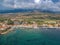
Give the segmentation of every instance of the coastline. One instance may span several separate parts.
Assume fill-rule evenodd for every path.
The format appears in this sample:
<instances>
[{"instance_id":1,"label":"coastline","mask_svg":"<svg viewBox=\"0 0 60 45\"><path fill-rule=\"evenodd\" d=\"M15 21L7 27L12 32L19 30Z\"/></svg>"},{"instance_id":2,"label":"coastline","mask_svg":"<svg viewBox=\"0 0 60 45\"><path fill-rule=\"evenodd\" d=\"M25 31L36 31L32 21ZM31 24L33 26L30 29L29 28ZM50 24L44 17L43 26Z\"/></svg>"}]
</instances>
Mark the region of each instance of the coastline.
<instances>
[{"instance_id":1,"label":"coastline","mask_svg":"<svg viewBox=\"0 0 60 45\"><path fill-rule=\"evenodd\" d=\"M37 29L42 28L47 29L45 28L50 29L60 29L60 27L36 27L24 26L19 25L15 26L12 26L11 29L9 29L6 31L0 34L3 34L1 35L9 33L11 31L15 29L13 28L28 28Z\"/></svg>"},{"instance_id":2,"label":"coastline","mask_svg":"<svg viewBox=\"0 0 60 45\"><path fill-rule=\"evenodd\" d=\"M14 27L10 28L12 29L9 29L6 31L0 34L2 34L3 35L8 33L13 30L14 30Z\"/></svg>"},{"instance_id":3,"label":"coastline","mask_svg":"<svg viewBox=\"0 0 60 45\"><path fill-rule=\"evenodd\" d=\"M49 28L54 29L52 28L60 29L60 27L39 27L42 28Z\"/></svg>"}]
</instances>

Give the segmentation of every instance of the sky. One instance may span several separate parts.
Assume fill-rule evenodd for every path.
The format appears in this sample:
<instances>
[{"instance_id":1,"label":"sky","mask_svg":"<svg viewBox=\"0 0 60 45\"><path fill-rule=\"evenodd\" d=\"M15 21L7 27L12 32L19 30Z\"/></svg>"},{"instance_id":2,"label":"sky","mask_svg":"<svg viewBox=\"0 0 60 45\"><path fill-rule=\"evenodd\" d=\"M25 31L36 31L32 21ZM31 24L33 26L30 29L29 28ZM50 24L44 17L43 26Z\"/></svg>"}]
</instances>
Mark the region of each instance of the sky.
<instances>
[{"instance_id":1,"label":"sky","mask_svg":"<svg viewBox=\"0 0 60 45\"><path fill-rule=\"evenodd\" d=\"M60 11L60 0L0 0L0 10L15 9L18 8L28 8L33 9L31 8L36 9L49 10L56 11Z\"/></svg>"}]
</instances>

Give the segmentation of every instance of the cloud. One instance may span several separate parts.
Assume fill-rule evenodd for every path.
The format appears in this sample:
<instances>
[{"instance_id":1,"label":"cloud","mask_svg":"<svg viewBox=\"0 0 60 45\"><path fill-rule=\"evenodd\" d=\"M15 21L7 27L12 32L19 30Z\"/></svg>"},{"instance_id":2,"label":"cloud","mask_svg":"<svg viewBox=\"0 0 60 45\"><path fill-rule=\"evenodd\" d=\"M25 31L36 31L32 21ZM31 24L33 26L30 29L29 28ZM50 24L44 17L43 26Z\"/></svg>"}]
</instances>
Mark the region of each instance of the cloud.
<instances>
[{"instance_id":1,"label":"cloud","mask_svg":"<svg viewBox=\"0 0 60 45\"><path fill-rule=\"evenodd\" d=\"M51 0L45 0L44 2L43 0L39 8L46 10L50 10L49 9L53 11L60 11L60 7L58 6L60 6L60 2L55 3Z\"/></svg>"},{"instance_id":2,"label":"cloud","mask_svg":"<svg viewBox=\"0 0 60 45\"><path fill-rule=\"evenodd\" d=\"M1 1L1 5L2 5L9 8L34 8L46 10L59 11L60 11L60 1L59 1L55 0L57 1L53 0L54 1L50 0L40 0L39 3L36 3L36 0L0 0Z\"/></svg>"},{"instance_id":3,"label":"cloud","mask_svg":"<svg viewBox=\"0 0 60 45\"><path fill-rule=\"evenodd\" d=\"M2 5L6 7L13 8L14 6L13 7L14 3L14 0L3 0Z\"/></svg>"},{"instance_id":4,"label":"cloud","mask_svg":"<svg viewBox=\"0 0 60 45\"><path fill-rule=\"evenodd\" d=\"M32 7L33 8L35 4L34 4L33 0L31 3L31 0L27 1L20 1L18 0L13 3L15 3L14 6L16 8L28 8Z\"/></svg>"},{"instance_id":5,"label":"cloud","mask_svg":"<svg viewBox=\"0 0 60 45\"><path fill-rule=\"evenodd\" d=\"M33 8L35 4L34 5L34 1L30 0L4 0L2 5L7 6L5 7L17 8L27 8L32 7Z\"/></svg>"},{"instance_id":6,"label":"cloud","mask_svg":"<svg viewBox=\"0 0 60 45\"><path fill-rule=\"evenodd\" d=\"M16 3L14 7L15 8L35 8L34 5L36 4L31 3L27 3L29 4L22 2L24 3Z\"/></svg>"}]
</instances>

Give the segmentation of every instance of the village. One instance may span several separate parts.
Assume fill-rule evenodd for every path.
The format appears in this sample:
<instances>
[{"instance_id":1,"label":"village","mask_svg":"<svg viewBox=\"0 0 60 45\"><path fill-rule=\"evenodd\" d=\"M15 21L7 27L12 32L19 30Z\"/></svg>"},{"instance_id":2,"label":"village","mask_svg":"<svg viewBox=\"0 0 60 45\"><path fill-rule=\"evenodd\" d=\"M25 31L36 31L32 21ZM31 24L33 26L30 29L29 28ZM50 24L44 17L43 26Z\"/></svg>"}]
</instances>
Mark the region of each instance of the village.
<instances>
[{"instance_id":1,"label":"village","mask_svg":"<svg viewBox=\"0 0 60 45\"><path fill-rule=\"evenodd\" d=\"M44 21L46 22L40 25L36 22L34 21L30 22L24 21L19 22L18 20L13 20L12 19L13 23L9 22L10 24L6 24L8 23L6 20L4 23L0 22L0 31L3 30L9 29L9 28L14 26L16 27L20 27L31 28L35 28L41 27L45 28L43 27L48 28L60 28L60 20L56 21Z\"/></svg>"},{"instance_id":2,"label":"village","mask_svg":"<svg viewBox=\"0 0 60 45\"><path fill-rule=\"evenodd\" d=\"M0 34L3 33L3 34L7 32L5 31L9 32L9 31L14 29L12 28L19 28L17 27L22 28L30 28L37 29L41 27L42 28L57 28L58 29L59 28L60 30L60 17L59 19L60 16L59 15L55 16L46 15L38 14L34 15L34 14L29 15L31 14L27 14L23 15L19 14L16 16L12 16L8 15L7 17L5 17L6 15L3 17L2 15L2 19L0 15ZM31 15L32 15L32 16L31 17ZM36 17L36 15L37 15L37 16Z\"/></svg>"}]
</instances>

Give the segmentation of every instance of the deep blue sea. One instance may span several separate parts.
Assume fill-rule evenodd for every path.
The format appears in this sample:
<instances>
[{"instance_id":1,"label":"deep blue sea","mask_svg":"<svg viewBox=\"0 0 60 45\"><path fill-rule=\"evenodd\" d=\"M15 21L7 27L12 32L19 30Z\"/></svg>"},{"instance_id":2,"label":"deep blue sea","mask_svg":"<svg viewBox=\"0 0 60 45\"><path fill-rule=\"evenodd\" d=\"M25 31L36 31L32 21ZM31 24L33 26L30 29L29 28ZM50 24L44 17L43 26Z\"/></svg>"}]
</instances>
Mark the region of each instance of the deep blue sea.
<instances>
[{"instance_id":1,"label":"deep blue sea","mask_svg":"<svg viewBox=\"0 0 60 45\"><path fill-rule=\"evenodd\" d=\"M20 28L16 29L10 32L9 33L4 35L0 35L0 45L60 45L60 29L42 29L44 28L36 29L27 29L23 28Z\"/></svg>"}]
</instances>

